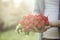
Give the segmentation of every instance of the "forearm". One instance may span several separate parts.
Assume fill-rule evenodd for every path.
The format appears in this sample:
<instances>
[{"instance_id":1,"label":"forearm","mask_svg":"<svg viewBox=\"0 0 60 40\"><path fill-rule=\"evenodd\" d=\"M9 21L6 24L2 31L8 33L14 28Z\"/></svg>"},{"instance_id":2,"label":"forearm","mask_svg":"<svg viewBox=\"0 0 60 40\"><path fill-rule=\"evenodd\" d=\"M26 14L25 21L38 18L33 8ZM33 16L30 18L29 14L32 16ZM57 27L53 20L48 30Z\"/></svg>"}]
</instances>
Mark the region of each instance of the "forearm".
<instances>
[{"instance_id":1,"label":"forearm","mask_svg":"<svg viewBox=\"0 0 60 40\"><path fill-rule=\"evenodd\" d=\"M60 20L56 20L58 21L49 22L50 26L53 27L60 27Z\"/></svg>"}]
</instances>

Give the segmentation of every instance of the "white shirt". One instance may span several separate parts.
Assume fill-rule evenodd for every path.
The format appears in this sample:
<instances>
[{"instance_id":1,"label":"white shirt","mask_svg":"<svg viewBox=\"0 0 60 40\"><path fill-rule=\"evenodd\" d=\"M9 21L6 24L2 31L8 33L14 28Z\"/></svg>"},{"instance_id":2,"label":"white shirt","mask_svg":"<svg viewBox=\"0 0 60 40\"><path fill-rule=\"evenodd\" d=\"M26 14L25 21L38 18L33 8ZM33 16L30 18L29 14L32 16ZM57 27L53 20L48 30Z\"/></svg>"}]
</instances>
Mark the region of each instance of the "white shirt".
<instances>
[{"instance_id":1,"label":"white shirt","mask_svg":"<svg viewBox=\"0 0 60 40\"><path fill-rule=\"evenodd\" d=\"M59 8L59 0L45 0L45 13L44 11L45 16L48 16L49 21L53 21L58 20ZM59 38L58 35L58 28L56 27L55 27L48 29L44 34L43 38L44 37L45 38L54 39L58 39Z\"/></svg>"}]
</instances>

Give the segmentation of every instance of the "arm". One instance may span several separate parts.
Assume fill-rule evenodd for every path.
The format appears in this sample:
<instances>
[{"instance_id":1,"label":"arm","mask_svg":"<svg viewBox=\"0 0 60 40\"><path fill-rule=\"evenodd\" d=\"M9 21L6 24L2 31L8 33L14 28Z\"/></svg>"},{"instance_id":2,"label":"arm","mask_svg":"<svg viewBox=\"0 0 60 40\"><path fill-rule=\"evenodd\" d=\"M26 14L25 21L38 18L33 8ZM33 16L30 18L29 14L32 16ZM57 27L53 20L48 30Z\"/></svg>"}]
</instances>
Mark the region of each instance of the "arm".
<instances>
[{"instance_id":1,"label":"arm","mask_svg":"<svg viewBox=\"0 0 60 40\"><path fill-rule=\"evenodd\" d=\"M60 20L56 20L58 21L54 21L49 23L51 27L60 27Z\"/></svg>"}]
</instances>

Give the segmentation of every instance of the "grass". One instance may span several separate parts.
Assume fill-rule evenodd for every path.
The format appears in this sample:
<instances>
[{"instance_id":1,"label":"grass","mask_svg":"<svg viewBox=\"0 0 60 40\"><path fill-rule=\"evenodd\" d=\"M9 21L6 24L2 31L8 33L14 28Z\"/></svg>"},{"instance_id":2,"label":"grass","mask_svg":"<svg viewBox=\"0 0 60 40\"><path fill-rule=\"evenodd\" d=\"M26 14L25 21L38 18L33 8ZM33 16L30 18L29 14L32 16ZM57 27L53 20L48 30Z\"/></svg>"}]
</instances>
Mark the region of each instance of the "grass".
<instances>
[{"instance_id":1,"label":"grass","mask_svg":"<svg viewBox=\"0 0 60 40\"><path fill-rule=\"evenodd\" d=\"M0 40L38 40L38 33L32 33L28 36L26 35L23 34L25 33L21 33L19 34L14 31L16 30L11 30L4 32L0 32Z\"/></svg>"}]
</instances>

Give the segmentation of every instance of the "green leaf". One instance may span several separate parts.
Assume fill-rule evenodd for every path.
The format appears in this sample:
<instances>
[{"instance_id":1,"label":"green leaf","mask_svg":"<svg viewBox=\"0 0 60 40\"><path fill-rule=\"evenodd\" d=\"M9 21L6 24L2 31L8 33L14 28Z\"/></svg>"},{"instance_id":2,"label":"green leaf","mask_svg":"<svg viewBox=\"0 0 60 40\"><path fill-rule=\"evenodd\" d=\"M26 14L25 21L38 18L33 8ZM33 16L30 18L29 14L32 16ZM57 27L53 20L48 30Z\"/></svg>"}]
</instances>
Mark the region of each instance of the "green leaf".
<instances>
[{"instance_id":1,"label":"green leaf","mask_svg":"<svg viewBox=\"0 0 60 40\"><path fill-rule=\"evenodd\" d=\"M22 33L22 29L21 24L18 24L16 28L16 30L19 34L20 30L19 32L20 29Z\"/></svg>"},{"instance_id":2,"label":"green leaf","mask_svg":"<svg viewBox=\"0 0 60 40\"><path fill-rule=\"evenodd\" d=\"M29 35L29 31L24 33L26 34L24 35Z\"/></svg>"}]
</instances>

